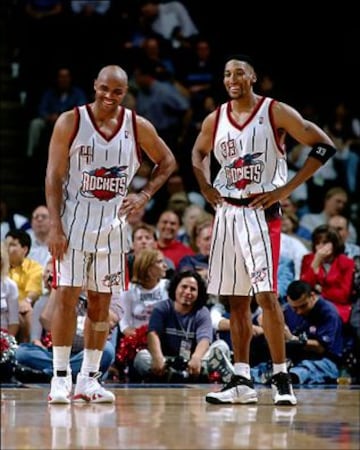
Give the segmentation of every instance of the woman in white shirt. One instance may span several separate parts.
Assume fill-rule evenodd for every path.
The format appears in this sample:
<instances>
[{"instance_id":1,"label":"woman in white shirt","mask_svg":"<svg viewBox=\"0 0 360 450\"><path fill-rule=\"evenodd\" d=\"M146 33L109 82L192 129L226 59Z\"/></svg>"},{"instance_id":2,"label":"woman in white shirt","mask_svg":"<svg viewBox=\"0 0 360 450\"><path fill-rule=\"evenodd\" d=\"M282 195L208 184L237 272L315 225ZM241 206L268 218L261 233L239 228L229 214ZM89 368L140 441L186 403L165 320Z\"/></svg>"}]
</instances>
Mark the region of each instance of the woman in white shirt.
<instances>
[{"instance_id":1,"label":"woman in white shirt","mask_svg":"<svg viewBox=\"0 0 360 450\"><path fill-rule=\"evenodd\" d=\"M16 336L19 329L19 315L18 292L18 288L15 282L8 277L9 269L9 258L7 246L4 241L1 241L1 328L8 330L9 334Z\"/></svg>"},{"instance_id":2,"label":"woman in white shirt","mask_svg":"<svg viewBox=\"0 0 360 450\"><path fill-rule=\"evenodd\" d=\"M155 304L168 298L167 286L169 281L165 278L167 267L162 252L157 249L143 249L136 256L134 262L132 279L128 290L121 293L121 303L124 310L123 316L120 322L120 330L126 336L136 335L135 329L148 323L152 311Z\"/></svg>"}]
</instances>

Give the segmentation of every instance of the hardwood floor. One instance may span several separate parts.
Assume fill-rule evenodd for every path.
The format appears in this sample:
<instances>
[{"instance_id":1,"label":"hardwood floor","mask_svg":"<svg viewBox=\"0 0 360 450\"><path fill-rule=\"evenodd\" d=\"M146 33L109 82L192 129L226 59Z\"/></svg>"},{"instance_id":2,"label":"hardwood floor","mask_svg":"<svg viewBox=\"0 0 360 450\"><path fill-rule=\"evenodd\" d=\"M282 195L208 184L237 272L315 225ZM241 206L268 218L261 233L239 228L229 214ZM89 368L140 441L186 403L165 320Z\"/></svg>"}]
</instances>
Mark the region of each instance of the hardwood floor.
<instances>
[{"instance_id":1,"label":"hardwood floor","mask_svg":"<svg viewBox=\"0 0 360 450\"><path fill-rule=\"evenodd\" d=\"M85 405L47 405L48 385L29 385L22 388L1 388L1 449L85 449L297 449L315 450L326 449L359 449L360 386L330 386L296 389L298 403L296 407L276 407L272 404L270 388L258 386L259 400L258 405L210 405L205 402L204 395L210 390L218 389L219 385L108 385L116 395L116 403L112 405L101 404Z\"/></svg>"}]
</instances>

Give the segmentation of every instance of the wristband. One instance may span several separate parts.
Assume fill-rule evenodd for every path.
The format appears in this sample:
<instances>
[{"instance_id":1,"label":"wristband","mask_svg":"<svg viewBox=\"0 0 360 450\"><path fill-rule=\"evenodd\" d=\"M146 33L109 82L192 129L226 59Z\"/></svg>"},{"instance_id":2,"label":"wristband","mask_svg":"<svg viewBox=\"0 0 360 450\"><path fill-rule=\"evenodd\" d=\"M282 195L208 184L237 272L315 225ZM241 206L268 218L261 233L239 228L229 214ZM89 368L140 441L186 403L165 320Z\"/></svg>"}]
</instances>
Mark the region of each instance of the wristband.
<instances>
[{"instance_id":1,"label":"wristband","mask_svg":"<svg viewBox=\"0 0 360 450\"><path fill-rule=\"evenodd\" d=\"M151 195L146 191L145 190L141 190L140 193L140 194L144 194L147 199L149 200L151 199Z\"/></svg>"},{"instance_id":2,"label":"wristband","mask_svg":"<svg viewBox=\"0 0 360 450\"><path fill-rule=\"evenodd\" d=\"M336 150L333 146L323 143L319 143L315 145L314 145L310 152L308 156L314 158L318 160L323 164L325 164L331 157L335 155L336 151Z\"/></svg>"}]
</instances>

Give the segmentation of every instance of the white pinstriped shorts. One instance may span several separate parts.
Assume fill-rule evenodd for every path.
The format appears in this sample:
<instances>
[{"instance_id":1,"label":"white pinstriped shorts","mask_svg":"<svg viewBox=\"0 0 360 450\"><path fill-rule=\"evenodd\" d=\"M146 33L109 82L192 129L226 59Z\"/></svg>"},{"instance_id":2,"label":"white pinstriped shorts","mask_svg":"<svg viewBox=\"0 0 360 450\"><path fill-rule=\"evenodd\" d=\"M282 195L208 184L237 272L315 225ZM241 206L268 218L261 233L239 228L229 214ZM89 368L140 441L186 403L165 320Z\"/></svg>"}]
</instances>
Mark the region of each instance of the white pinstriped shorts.
<instances>
[{"instance_id":1,"label":"white pinstriped shorts","mask_svg":"<svg viewBox=\"0 0 360 450\"><path fill-rule=\"evenodd\" d=\"M272 291L277 292L277 270L279 258L280 244L281 220L279 215L269 218L269 214L262 210L232 205L225 202L217 207L214 223L211 249L209 259L208 282L208 293L216 295L229 295L246 296L253 293ZM276 210L277 206L273 205L272 209Z\"/></svg>"},{"instance_id":2,"label":"white pinstriped shorts","mask_svg":"<svg viewBox=\"0 0 360 450\"><path fill-rule=\"evenodd\" d=\"M98 292L120 292L127 288L128 279L126 257L125 253L120 254L95 253L84 252L69 248L63 260L55 262L55 278L57 286L66 286L81 287Z\"/></svg>"}]
</instances>

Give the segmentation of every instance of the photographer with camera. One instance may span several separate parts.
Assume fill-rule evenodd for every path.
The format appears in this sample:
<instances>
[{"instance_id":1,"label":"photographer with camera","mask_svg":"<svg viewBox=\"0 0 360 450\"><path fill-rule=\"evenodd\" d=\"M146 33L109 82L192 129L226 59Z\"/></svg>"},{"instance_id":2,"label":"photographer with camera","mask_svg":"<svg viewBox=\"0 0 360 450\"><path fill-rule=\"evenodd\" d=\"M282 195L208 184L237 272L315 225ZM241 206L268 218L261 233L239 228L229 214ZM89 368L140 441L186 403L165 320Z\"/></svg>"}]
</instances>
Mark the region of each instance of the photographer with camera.
<instances>
[{"instance_id":1,"label":"photographer with camera","mask_svg":"<svg viewBox=\"0 0 360 450\"><path fill-rule=\"evenodd\" d=\"M173 381L193 381L201 376L208 380L209 369L215 367L213 360L221 356L220 361L222 363L230 360L230 350L225 341L219 340L213 342L213 330L209 311L206 305L207 298L205 281L196 271L185 271L176 274L171 280L168 288L169 299L156 304L150 317L148 332L148 349L139 350L134 361L134 367L141 377L154 380ZM229 362L227 374L222 370L222 377L231 376L232 367Z\"/></svg>"},{"instance_id":2,"label":"photographer with camera","mask_svg":"<svg viewBox=\"0 0 360 450\"><path fill-rule=\"evenodd\" d=\"M287 304L284 309L285 325L285 336L287 348L287 354L293 362L289 370L293 384L322 384L336 381L339 371L343 349L343 329L342 322L336 308L333 303L322 298L315 292L307 282L300 280L295 280L289 284L287 291Z\"/></svg>"},{"instance_id":3,"label":"photographer with camera","mask_svg":"<svg viewBox=\"0 0 360 450\"><path fill-rule=\"evenodd\" d=\"M50 326L53 313L55 300L54 291L52 287L53 271L53 262L51 258L47 263L45 267L43 276L44 292L34 306L31 327L31 342L22 344L17 348L16 355L17 366L15 368L15 378L22 382L49 382L53 374L51 335L49 335ZM78 315L76 333L74 337L70 361L70 365L73 381L79 372L83 358L84 340L83 334L87 303L86 295L82 294L79 297L77 308ZM111 339L111 332L106 343L100 365L100 369L103 379L115 357L115 349ZM110 324L115 325L111 330L116 330L115 324L117 324L120 318L120 306L119 298L115 297L111 300L110 309L110 316L114 315L114 320L110 320Z\"/></svg>"}]
</instances>

